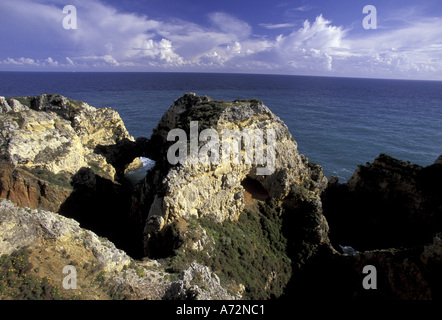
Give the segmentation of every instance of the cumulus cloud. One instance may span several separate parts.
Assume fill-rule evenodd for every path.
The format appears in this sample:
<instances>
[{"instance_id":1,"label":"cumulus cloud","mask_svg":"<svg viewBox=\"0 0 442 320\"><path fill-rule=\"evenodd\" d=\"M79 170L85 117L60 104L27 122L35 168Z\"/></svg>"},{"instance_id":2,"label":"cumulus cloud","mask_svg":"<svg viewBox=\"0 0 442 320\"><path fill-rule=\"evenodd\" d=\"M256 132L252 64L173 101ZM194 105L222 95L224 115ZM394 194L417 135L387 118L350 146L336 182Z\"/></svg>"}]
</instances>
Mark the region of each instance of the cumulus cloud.
<instances>
[{"instance_id":1,"label":"cumulus cloud","mask_svg":"<svg viewBox=\"0 0 442 320\"><path fill-rule=\"evenodd\" d=\"M39 67L37 66L55 67L64 66L64 64L60 64L59 62L54 60L53 58L49 57L43 60L37 60L30 58L21 57L16 59L8 57L0 62L0 64L7 65L26 66L30 66Z\"/></svg>"},{"instance_id":2,"label":"cumulus cloud","mask_svg":"<svg viewBox=\"0 0 442 320\"><path fill-rule=\"evenodd\" d=\"M64 16L62 9L66 4L64 0L53 0L49 2L41 0L0 1L0 11L6 12L0 22L0 35L4 44L0 57L0 66L15 67L84 69L103 68L134 70L166 69L206 71L215 70L304 74L367 76L409 76L442 77L442 43L439 32L442 28L442 18L427 19L420 17L399 26L354 34L350 28L341 26L320 15L311 21L306 20L302 23L261 23L256 30L248 23L226 12L212 12L207 14L206 25L174 18L155 18L134 13L121 12L99 0L82 1L71 0L70 4L77 6L77 30L65 30L62 23ZM309 11L311 7L290 8L299 12Z\"/></svg>"},{"instance_id":3,"label":"cumulus cloud","mask_svg":"<svg viewBox=\"0 0 442 320\"><path fill-rule=\"evenodd\" d=\"M331 71L333 68L333 56L335 51L343 49L341 41L347 31L341 27L333 26L330 21L325 19L320 14L313 23L306 20L302 27L286 35L281 34L276 39L271 49L276 60L282 63L285 61L287 66L294 70L302 71L315 70L322 70Z\"/></svg>"},{"instance_id":4,"label":"cumulus cloud","mask_svg":"<svg viewBox=\"0 0 442 320\"><path fill-rule=\"evenodd\" d=\"M403 77L426 78L442 79L442 42L439 31L442 27L442 18L437 18L427 19L423 18L416 21L408 22L406 26L384 32L370 34L369 32L363 37L343 39L347 49L342 53L341 64L346 63L353 67L351 71L373 76L390 76L394 75Z\"/></svg>"},{"instance_id":5,"label":"cumulus cloud","mask_svg":"<svg viewBox=\"0 0 442 320\"><path fill-rule=\"evenodd\" d=\"M22 58L15 59L8 57L8 58L4 60L1 62L2 64L11 65L34 65L38 64L34 59L21 57Z\"/></svg>"},{"instance_id":6,"label":"cumulus cloud","mask_svg":"<svg viewBox=\"0 0 442 320\"><path fill-rule=\"evenodd\" d=\"M132 57L136 56L140 58L149 58L152 64L165 64L171 66L179 66L185 64L184 59L176 53L174 52L172 42L164 38L159 41L155 41L151 39L143 39L139 48L132 49L139 52Z\"/></svg>"}]
</instances>

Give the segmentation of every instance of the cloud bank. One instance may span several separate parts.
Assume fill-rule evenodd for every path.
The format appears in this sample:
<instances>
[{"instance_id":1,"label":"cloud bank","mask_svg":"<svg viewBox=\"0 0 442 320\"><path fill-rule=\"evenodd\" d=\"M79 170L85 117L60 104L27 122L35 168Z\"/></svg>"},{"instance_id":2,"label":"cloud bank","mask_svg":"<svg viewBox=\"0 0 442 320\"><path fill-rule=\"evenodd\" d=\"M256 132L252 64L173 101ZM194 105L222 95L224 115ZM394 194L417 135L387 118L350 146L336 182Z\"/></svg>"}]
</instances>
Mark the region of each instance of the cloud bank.
<instances>
[{"instance_id":1,"label":"cloud bank","mask_svg":"<svg viewBox=\"0 0 442 320\"><path fill-rule=\"evenodd\" d=\"M157 18L135 13L122 12L97 0L71 2L77 9L77 30L67 30L61 25L66 14L61 13L66 1L43 1L17 0L0 3L1 12L6 13L0 24L0 35L6 44L0 51L0 68L4 70L71 70L92 71L96 70L147 71L196 71L270 73L410 78L442 79L442 42L439 31L442 27L442 18L420 18L396 28L372 30L355 33L351 28L338 25L327 19L325 15L318 15L314 21L305 20L302 24L282 22L278 23L256 22L257 28L227 12L209 12L206 17L206 25L174 18ZM308 10L301 6L298 11ZM273 31L268 35L265 30Z\"/></svg>"}]
</instances>

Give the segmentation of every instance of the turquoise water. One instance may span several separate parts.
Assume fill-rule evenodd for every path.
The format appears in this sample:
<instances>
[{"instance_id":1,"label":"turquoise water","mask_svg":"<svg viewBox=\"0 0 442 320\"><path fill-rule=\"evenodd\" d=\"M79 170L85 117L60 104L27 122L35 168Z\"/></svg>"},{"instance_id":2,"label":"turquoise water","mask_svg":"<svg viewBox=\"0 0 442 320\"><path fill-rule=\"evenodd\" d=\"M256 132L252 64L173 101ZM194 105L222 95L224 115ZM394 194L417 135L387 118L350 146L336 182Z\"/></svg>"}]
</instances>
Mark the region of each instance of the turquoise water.
<instances>
[{"instance_id":1,"label":"turquoise water","mask_svg":"<svg viewBox=\"0 0 442 320\"><path fill-rule=\"evenodd\" d=\"M269 75L173 73L20 73L0 72L0 95L6 96L37 95L43 93L57 93L73 99L84 101L95 107L112 107L119 112L131 135L149 137L162 115L175 100L187 92L194 92L199 95L208 95L214 99L227 100L258 98L285 122L298 144L299 151L312 161L322 165L327 177L334 175L344 180L349 178L358 165L371 161L382 152L401 159L424 165L432 164L442 152L442 82L339 78Z\"/></svg>"}]
</instances>

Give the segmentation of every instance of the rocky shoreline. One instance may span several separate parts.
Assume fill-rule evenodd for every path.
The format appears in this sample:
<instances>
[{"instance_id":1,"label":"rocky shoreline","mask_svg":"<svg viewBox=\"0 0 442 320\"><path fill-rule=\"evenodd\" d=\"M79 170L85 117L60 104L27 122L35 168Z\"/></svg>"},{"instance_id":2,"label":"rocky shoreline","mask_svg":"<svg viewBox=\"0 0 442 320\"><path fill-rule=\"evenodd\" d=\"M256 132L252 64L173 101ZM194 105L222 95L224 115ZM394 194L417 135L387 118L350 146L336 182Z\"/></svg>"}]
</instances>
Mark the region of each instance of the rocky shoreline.
<instances>
[{"instance_id":1,"label":"rocky shoreline","mask_svg":"<svg viewBox=\"0 0 442 320\"><path fill-rule=\"evenodd\" d=\"M316 299L349 301L373 299L380 300L437 300L441 298L442 280L438 273L442 264L442 201L441 195L442 162L440 157L430 166L422 167L381 154L371 163L359 166L350 180L342 185L335 177L328 179L323 175L321 166L311 162L297 151L297 145L286 125L259 100L217 101L205 96L186 94L174 102L162 118L149 139L130 136L117 112L109 108L97 108L57 95L41 95L36 97L0 98L0 231L0 253L2 260L0 291L1 299L199 299ZM170 130L179 128L189 133L191 121L199 121L199 134L205 129L220 135L229 130L258 130L275 133L275 149L274 170L268 175L257 174L258 162L171 164L166 155L173 142L167 137ZM139 157L149 157L156 164L138 184L132 186L123 176L141 165ZM72 265L77 269L78 289L66 289L61 284L66 275L62 272L64 265ZM364 266L374 266L377 288L363 288ZM24 279L35 286L19 284L17 279ZM18 256L27 262L16 268ZM45 287L36 286L49 276L53 281L44 280ZM270 150L264 138L262 148ZM254 144L254 154L261 150Z\"/></svg>"}]
</instances>

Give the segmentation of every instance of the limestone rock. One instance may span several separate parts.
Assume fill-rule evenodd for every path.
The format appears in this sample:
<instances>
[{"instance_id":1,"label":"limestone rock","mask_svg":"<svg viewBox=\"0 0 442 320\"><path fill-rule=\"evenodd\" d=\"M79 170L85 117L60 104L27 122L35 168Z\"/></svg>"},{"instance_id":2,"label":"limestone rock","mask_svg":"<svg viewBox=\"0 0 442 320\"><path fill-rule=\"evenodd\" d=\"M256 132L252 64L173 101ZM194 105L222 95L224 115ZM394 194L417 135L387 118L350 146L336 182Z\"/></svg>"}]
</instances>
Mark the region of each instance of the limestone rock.
<instances>
[{"instance_id":1,"label":"limestone rock","mask_svg":"<svg viewBox=\"0 0 442 320\"><path fill-rule=\"evenodd\" d=\"M194 262L190 265L188 269L184 270L181 276L181 279L173 283L166 292L164 298L168 300L236 300L241 298L240 294L235 296L230 294L220 285L220 281L217 275L215 274L207 267Z\"/></svg>"},{"instance_id":2,"label":"limestone rock","mask_svg":"<svg viewBox=\"0 0 442 320\"><path fill-rule=\"evenodd\" d=\"M8 99L5 99L5 97L0 97L0 113L4 113L12 111L13 112L17 112L24 111L29 109L27 106L23 105L17 100L12 98Z\"/></svg>"},{"instance_id":3,"label":"limestone rock","mask_svg":"<svg viewBox=\"0 0 442 320\"><path fill-rule=\"evenodd\" d=\"M28 168L40 167L54 174L64 171L74 174L80 168L87 165L87 158L84 156L87 152L83 145L68 121L61 119L54 114L29 110L21 113L17 115L1 114L3 138L1 142L5 147L4 152L14 166L24 166Z\"/></svg>"},{"instance_id":4,"label":"limestone rock","mask_svg":"<svg viewBox=\"0 0 442 320\"><path fill-rule=\"evenodd\" d=\"M40 207L56 211L66 197L54 202L54 197L48 200L47 193L53 194L62 187L61 193L65 194L70 188L71 179L83 168L90 168L96 175L113 182L119 181L130 165L131 170L142 165L137 154L136 142L126 129L118 113L110 108L94 108L83 102L72 100L59 95L48 95L44 94L36 97L5 98L0 96L0 157L2 168L10 166L11 170L3 170L0 185L0 195L12 199L22 199L16 203L34 208ZM26 189L36 192L28 192L29 200L27 203L21 193ZM43 204L52 202L51 206ZM31 190L26 186L32 185Z\"/></svg>"},{"instance_id":5,"label":"limestone rock","mask_svg":"<svg viewBox=\"0 0 442 320\"><path fill-rule=\"evenodd\" d=\"M54 213L40 209L18 208L8 200L1 200L0 205L0 254L6 256L16 251L29 250L30 262L36 276L51 278L54 284L60 287L60 292L64 298L77 298L90 300L126 299L139 300L146 299L150 300L171 299L186 297L194 297L200 299L228 299L239 298L230 295L220 284L219 278L206 267L193 263L190 268L183 273L182 280L173 283L168 279L172 276L156 261L148 259L134 260L108 240L88 230L81 228L78 222ZM62 270L66 265L75 266L77 273L77 289L63 289L63 280L66 275Z\"/></svg>"},{"instance_id":6,"label":"limestone rock","mask_svg":"<svg viewBox=\"0 0 442 320\"><path fill-rule=\"evenodd\" d=\"M130 262L130 258L123 251L119 250L109 241L100 239L97 235L90 231L80 228L79 223L76 221L48 211L36 209L22 208L18 208L11 202L3 199L0 203L0 236L2 241L0 241L0 252L3 254L9 254L18 249L25 247L32 247L41 245L50 240L53 246L65 246L80 242L84 249L91 252L96 258L98 263L103 265L104 271L120 271Z\"/></svg>"},{"instance_id":7,"label":"limestone rock","mask_svg":"<svg viewBox=\"0 0 442 320\"><path fill-rule=\"evenodd\" d=\"M156 161L156 165L140 186L135 201L134 210L138 211L142 221L147 221L146 236L159 231L165 226L177 219L185 219L207 217L219 222L227 220L236 220L244 208L244 188L241 183L248 177L263 187L269 197L281 201L290 196L310 200L318 199L327 182L320 166L309 163L307 158L298 153L297 146L286 125L261 102L254 100L237 100L232 102L216 101L208 97L188 93L176 101L163 116L151 137L148 156ZM204 163L200 161L192 163L192 154L184 164L171 165L167 159L168 148L174 143L167 140L167 135L171 130L179 128L185 131L189 140L191 121L198 121L199 131L212 128L218 136L220 144L214 146L220 153L219 161ZM234 134L223 136L236 131L250 137L255 136L251 148L246 148L246 143L241 144L241 159L237 162L232 159L222 162L222 144L234 140ZM258 147L262 148L267 161L260 162L256 155L261 151ZM266 164L270 174L264 174L262 169ZM158 217L162 217L164 223L158 224ZM199 152L205 146L200 143ZM274 150L274 157L271 157L271 150ZM261 147L257 141L262 141ZM274 134L274 141L270 138Z\"/></svg>"}]
</instances>

